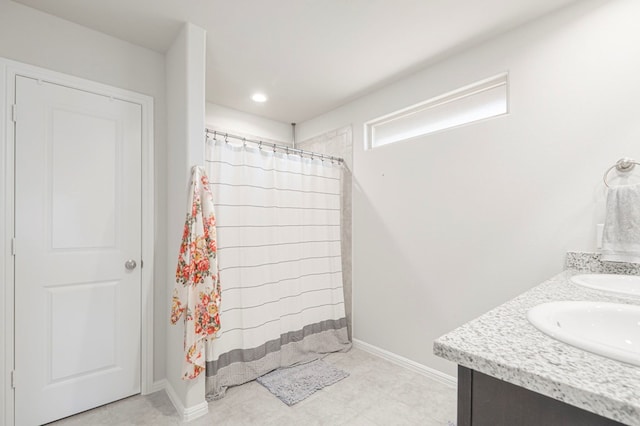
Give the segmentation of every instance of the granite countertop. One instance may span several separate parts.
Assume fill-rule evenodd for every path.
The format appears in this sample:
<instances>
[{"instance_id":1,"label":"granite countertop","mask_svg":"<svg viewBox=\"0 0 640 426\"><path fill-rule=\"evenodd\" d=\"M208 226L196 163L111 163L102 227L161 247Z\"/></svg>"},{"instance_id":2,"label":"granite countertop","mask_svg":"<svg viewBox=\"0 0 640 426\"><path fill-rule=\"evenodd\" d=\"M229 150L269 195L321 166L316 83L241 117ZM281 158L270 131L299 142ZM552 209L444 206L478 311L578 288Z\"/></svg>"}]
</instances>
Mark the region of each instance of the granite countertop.
<instances>
[{"instance_id":1,"label":"granite countertop","mask_svg":"<svg viewBox=\"0 0 640 426\"><path fill-rule=\"evenodd\" d=\"M573 274L588 272L632 274L640 276L640 267L636 265L601 262L598 255L582 253L568 253L567 258L567 270L470 322L439 338L434 343L434 354L464 366L628 425L640 426L640 368L590 353L558 341L541 332L527 321L526 312L532 307L545 302L568 300L601 301L640 305L640 299L583 288L568 281Z\"/></svg>"}]
</instances>

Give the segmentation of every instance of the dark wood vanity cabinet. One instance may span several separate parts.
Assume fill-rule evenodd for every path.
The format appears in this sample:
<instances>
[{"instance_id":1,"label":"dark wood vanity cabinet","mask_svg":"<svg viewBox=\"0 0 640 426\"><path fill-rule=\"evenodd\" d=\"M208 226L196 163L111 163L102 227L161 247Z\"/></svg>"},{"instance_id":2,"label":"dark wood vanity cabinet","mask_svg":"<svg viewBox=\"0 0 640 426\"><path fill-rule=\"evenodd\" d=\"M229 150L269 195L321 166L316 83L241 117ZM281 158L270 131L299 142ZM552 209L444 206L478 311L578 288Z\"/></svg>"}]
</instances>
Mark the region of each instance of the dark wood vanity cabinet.
<instances>
[{"instance_id":1,"label":"dark wood vanity cabinet","mask_svg":"<svg viewBox=\"0 0 640 426\"><path fill-rule=\"evenodd\" d=\"M458 414L457 426L610 426L622 424L557 400L465 367L458 366Z\"/></svg>"}]
</instances>

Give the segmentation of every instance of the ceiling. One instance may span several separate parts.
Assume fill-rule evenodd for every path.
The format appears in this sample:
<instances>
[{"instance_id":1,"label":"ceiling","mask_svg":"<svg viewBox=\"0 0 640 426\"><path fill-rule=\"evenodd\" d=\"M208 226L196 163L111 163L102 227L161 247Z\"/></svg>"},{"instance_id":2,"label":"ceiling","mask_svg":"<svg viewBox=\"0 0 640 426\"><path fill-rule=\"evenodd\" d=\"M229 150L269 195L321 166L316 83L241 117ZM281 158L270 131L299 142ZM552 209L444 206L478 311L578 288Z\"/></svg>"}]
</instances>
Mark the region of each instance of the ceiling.
<instances>
[{"instance_id":1,"label":"ceiling","mask_svg":"<svg viewBox=\"0 0 640 426\"><path fill-rule=\"evenodd\" d=\"M333 109L463 49L571 3L576 0L226 0L14 0L29 6L159 52L165 52L178 32L183 22L190 22L207 30L207 67L206 98L210 102L284 122L301 122ZM266 92L270 101L258 105L249 99L254 91Z\"/></svg>"}]
</instances>

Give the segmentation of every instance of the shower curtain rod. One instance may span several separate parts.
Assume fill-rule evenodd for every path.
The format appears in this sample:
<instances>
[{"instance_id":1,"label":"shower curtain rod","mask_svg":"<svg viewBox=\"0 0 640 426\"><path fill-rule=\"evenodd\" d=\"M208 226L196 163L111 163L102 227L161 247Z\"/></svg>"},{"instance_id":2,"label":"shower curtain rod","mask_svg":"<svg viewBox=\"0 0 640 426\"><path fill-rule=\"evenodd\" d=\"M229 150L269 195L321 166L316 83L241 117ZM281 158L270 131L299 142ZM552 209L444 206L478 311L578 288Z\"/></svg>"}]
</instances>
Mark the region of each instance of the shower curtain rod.
<instances>
[{"instance_id":1,"label":"shower curtain rod","mask_svg":"<svg viewBox=\"0 0 640 426\"><path fill-rule=\"evenodd\" d=\"M213 139L217 141L216 137L220 136L224 138L225 142L230 138L238 140L244 143L251 143L259 146L260 148L264 146L273 149L274 151L279 150L282 152L297 154L301 156L301 157L306 155L312 159L319 158L323 161L326 159L341 164L345 163L343 158L313 152L287 146L247 138L235 135L229 133L212 130L205 128L205 137L208 139L210 135L213 135Z\"/></svg>"}]
</instances>

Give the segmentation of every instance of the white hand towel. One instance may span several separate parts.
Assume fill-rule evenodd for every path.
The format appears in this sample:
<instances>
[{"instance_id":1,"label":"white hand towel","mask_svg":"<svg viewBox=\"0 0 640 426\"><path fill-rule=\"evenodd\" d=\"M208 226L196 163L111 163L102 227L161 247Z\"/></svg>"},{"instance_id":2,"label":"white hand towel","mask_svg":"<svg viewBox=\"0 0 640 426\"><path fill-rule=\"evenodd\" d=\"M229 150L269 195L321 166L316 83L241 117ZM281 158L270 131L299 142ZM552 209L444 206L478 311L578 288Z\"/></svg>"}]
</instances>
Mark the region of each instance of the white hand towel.
<instances>
[{"instance_id":1,"label":"white hand towel","mask_svg":"<svg viewBox=\"0 0 640 426\"><path fill-rule=\"evenodd\" d=\"M602 247L602 260L609 261L640 263L640 184L613 187L608 189Z\"/></svg>"}]
</instances>

